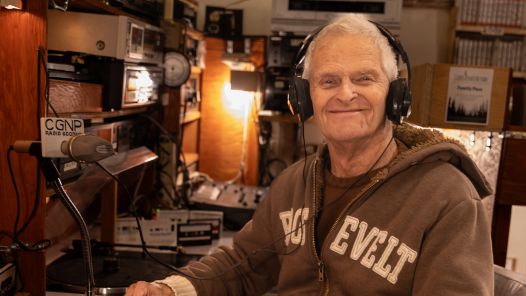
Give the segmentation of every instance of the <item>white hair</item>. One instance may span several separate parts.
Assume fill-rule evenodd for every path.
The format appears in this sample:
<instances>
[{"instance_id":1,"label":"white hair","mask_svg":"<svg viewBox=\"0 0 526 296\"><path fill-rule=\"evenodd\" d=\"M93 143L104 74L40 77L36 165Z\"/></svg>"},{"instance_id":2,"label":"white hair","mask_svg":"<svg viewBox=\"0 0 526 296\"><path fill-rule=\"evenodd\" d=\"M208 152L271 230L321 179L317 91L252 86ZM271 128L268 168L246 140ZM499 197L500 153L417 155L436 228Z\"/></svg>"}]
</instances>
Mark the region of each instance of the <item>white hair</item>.
<instances>
[{"instance_id":1,"label":"white hair","mask_svg":"<svg viewBox=\"0 0 526 296\"><path fill-rule=\"evenodd\" d=\"M353 34L362 34L371 37L373 41L380 49L382 64L382 68L387 77L390 82L394 80L398 77L398 68L396 56L386 37L380 32L376 25L367 20L365 16L361 14L357 14L349 13L334 19L318 33L310 44L305 55L304 66L304 70L302 76L304 79L308 79L310 75L310 66L313 52L317 46L317 41L320 40L330 32L339 32Z\"/></svg>"}]
</instances>

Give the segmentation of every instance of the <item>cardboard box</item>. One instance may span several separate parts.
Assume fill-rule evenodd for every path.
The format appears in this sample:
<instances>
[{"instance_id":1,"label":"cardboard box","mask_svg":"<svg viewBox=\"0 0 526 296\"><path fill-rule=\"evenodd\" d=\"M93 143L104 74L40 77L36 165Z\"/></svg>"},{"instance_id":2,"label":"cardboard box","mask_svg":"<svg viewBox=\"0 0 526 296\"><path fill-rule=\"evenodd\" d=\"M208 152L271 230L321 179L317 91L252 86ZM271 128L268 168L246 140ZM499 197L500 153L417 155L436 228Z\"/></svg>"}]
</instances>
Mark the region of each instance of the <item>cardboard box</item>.
<instances>
[{"instance_id":1,"label":"cardboard box","mask_svg":"<svg viewBox=\"0 0 526 296\"><path fill-rule=\"evenodd\" d=\"M421 126L457 129L499 131L503 130L505 126L506 107L508 103L511 75L511 69L507 68L468 66L444 64L425 64L412 67L412 75L411 88L413 97L410 116L405 120ZM486 113L478 111L477 106L469 109L475 109L474 113L486 114L478 121L473 121L467 117L455 117L450 110L459 109L460 104L455 104L455 97L450 94L458 89L463 93L459 101L472 99L477 100L476 95L484 100L484 96L488 97L482 104ZM462 106L459 111L464 112ZM477 79L481 79L480 83Z\"/></svg>"}]
</instances>

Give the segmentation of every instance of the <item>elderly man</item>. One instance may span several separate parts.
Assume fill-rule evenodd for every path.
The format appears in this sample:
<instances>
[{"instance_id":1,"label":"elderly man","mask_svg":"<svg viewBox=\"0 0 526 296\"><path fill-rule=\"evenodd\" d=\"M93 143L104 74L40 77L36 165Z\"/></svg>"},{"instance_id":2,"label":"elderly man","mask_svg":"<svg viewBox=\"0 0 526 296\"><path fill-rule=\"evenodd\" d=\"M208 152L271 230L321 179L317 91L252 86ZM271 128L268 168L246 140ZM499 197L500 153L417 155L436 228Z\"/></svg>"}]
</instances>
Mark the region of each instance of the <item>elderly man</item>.
<instances>
[{"instance_id":1,"label":"elderly man","mask_svg":"<svg viewBox=\"0 0 526 296\"><path fill-rule=\"evenodd\" d=\"M260 205L253 218L235 237L233 247L222 247L213 254L180 269L178 274L153 283L139 282L129 287L127 295L259 295L274 287L283 295L493 295L493 269L489 225L481 200L490 190L482 175L460 145L436 132L398 124L399 118L390 115L397 107L388 97L398 73L396 54L400 54L384 32L360 15L350 14L335 20L311 37L300 72L312 100L312 106L309 99L302 101L304 111L312 107L316 123L327 141L316 154L291 166L275 179L264 202ZM304 120L310 114L301 114Z\"/></svg>"}]
</instances>

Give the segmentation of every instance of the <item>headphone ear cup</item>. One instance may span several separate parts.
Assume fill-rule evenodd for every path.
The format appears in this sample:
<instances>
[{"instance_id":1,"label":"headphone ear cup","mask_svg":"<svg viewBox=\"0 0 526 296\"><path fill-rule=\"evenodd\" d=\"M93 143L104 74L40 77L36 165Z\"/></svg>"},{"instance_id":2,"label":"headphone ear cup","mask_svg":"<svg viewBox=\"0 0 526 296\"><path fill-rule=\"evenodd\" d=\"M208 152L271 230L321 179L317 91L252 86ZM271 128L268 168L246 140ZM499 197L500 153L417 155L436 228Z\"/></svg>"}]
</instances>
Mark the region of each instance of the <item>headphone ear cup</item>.
<instances>
[{"instance_id":1,"label":"headphone ear cup","mask_svg":"<svg viewBox=\"0 0 526 296\"><path fill-rule=\"evenodd\" d=\"M294 77L291 78L289 85L289 94L288 99L289 103L289 107L294 115L299 114L301 122L305 121L313 115L313 108L311 99L310 94L310 86L309 81L300 77Z\"/></svg>"},{"instance_id":2,"label":"headphone ear cup","mask_svg":"<svg viewBox=\"0 0 526 296\"><path fill-rule=\"evenodd\" d=\"M389 120L396 124L400 124L402 118L408 115L411 98L406 79L400 78L390 82L389 89L386 100L386 115Z\"/></svg>"},{"instance_id":3,"label":"headphone ear cup","mask_svg":"<svg viewBox=\"0 0 526 296\"><path fill-rule=\"evenodd\" d=\"M299 108L297 100L298 95L297 97L296 85L294 80L294 76L289 79L288 99L288 106L292 115L295 115L299 113Z\"/></svg>"}]
</instances>

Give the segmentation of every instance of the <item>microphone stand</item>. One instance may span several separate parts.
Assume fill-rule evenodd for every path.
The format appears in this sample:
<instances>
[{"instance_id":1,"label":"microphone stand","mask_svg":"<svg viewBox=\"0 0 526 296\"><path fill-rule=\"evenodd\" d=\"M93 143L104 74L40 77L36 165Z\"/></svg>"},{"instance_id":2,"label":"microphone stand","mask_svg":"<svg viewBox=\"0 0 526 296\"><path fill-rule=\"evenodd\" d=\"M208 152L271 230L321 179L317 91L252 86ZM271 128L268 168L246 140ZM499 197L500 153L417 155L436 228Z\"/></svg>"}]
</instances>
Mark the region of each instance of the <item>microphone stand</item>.
<instances>
[{"instance_id":1,"label":"microphone stand","mask_svg":"<svg viewBox=\"0 0 526 296\"><path fill-rule=\"evenodd\" d=\"M92 257L91 251L90 238L87 226L80 212L66 192L62 184L58 170L51 159L42 157L37 154L31 153L36 156L40 163L42 171L47 181L51 184L55 191L59 196L61 201L74 219L78 226L80 231L83 260L86 274L86 291L85 295L89 296L93 296L95 284Z\"/></svg>"},{"instance_id":2,"label":"microphone stand","mask_svg":"<svg viewBox=\"0 0 526 296\"><path fill-rule=\"evenodd\" d=\"M43 157L41 153L41 142L31 141L16 141L13 145L14 150L18 152L27 153L34 156L38 159L42 171L47 181L51 184L55 191L59 196L61 201L78 225L80 231L83 260L86 276L86 296L93 296L95 283L91 250L91 242L87 226L80 212L66 192L63 186L60 178L60 174L56 167L50 158ZM95 157L88 157L83 160L92 162L100 159L101 156L106 157L114 153L111 143L95 136L84 135L83 137L77 136L70 139L66 144L68 153L73 159L78 160L76 157L73 157L73 150L78 149L82 151L86 150L86 146L99 154ZM61 149L64 149L64 141L61 145ZM74 144L75 141L80 143Z\"/></svg>"}]
</instances>

